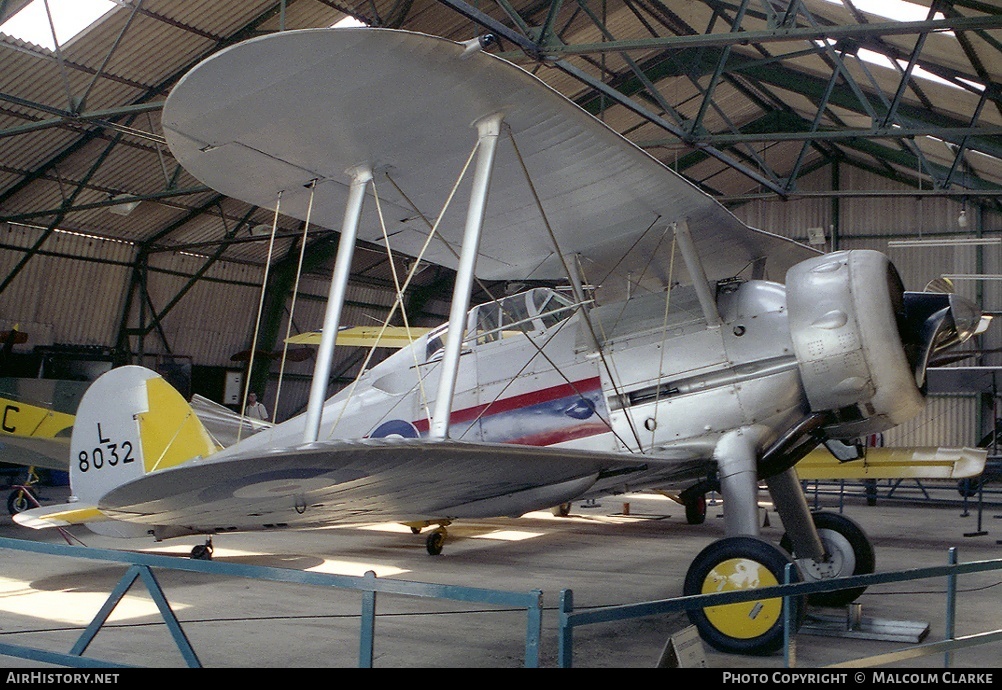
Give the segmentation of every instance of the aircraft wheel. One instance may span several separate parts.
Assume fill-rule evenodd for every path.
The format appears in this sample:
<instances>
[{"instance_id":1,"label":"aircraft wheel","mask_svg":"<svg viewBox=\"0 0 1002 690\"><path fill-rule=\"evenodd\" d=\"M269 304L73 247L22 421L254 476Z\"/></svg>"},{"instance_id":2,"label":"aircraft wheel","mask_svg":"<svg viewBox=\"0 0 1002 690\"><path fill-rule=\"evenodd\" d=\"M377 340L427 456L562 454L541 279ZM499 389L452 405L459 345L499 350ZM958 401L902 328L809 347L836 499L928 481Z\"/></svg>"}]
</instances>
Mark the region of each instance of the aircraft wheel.
<instances>
[{"instance_id":1,"label":"aircraft wheel","mask_svg":"<svg viewBox=\"0 0 1002 690\"><path fill-rule=\"evenodd\" d=\"M563 503L555 507L551 508L551 514L558 517L566 517L570 514L572 507L572 503L568 502L569 503Z\"/></svg>"},{"instance_id":2,"label":"aircraft wheel","mask_svg":"<svg viewBox=\"0 0 1002 690\"><path fill-rule=\"evenodd\" d=\"M7 501L7 507L10 515L16 515L37 505L37 501L34 495L26 488L20 488L12 491L9 495Z\"/></svg>"},{"instance_id":3,"label":"aircraft wheel","mask_svg":"<svg viewBox=\"0 0 1002 690\"><path fill-rule=\"evenodd\" d=\"M854 521L840 514L827 512L816 512L811 515L829 560L821 564L809 559L798 559L805 582L873 573L875 569L875 556L873 548L865 532ZM842 607L855 600L866 590L865 586L849 589L808 595L808 602L813 605L825 607ZM785 534L779 545L787 551L793 553L791 539Z\"/></svg>"},{"instance_id":4,"label":"aircraft wheel","mask_svg":"<svg viewBox=\"0 0 1002 690\"><path fill-rule=\"evenodd\" d=\"M765 541L755 537L740 536L725 538L712 543L697 555L687 573L683 591L686 596L701 594L774 586L783 583L786 565L792 561L788 554ZM771 654L782 647L784 637L783 630L782 597L715 606L687 611L688 616L706 642L717 650L725 653L755 655ZM807 609L801 597L792 599L794 628L799 628ZM793 568L793 582L800 581L798 570Z\"/></svg>"},{"instance_id":5,"label":"aircraft wheel","mask_svg":"<svg viewBox=\"0 0 1002 690\"><path fill-rule=\"evenodd\" d=\"M687 524L694 525L704 524L707 510L707 503L705 494L700 494L694 500L684 502L686 520Z\"/></svg>"},{"instance_id":6,"label":"aircraft wheel","mask_svg":"<svg viewBox=\"0 0 1002 690\"><path fill-rule=\"evenodd\" d=\"M977 496L981 488L980 476L975 478L967 478L963 479L958 482L958 493L963 497L968 498L972 498Z\"/></svg>"},{"instance_id":7,"label":"aircraft wheel","mask_svg":"<svg viewBox=\"0 0 1002 690\"><path fill-rule=\"evenodd\" d=\"M444 530L436 530L428 534L426 541L426 549L430 555L439 555L442 551L445 541L445 534Z\"/></svg>"},{"instance_id":8,"label":"aircraft wheel","mask_svg":"<svg viewBox=\"0 0 1002 690\"><path fill-rule=\"evenodd\" d=\"M209 543L202 545L197 545L192 548L190 556L191 560L212 560L213 548Z\"/></svg>"}]
</instances>

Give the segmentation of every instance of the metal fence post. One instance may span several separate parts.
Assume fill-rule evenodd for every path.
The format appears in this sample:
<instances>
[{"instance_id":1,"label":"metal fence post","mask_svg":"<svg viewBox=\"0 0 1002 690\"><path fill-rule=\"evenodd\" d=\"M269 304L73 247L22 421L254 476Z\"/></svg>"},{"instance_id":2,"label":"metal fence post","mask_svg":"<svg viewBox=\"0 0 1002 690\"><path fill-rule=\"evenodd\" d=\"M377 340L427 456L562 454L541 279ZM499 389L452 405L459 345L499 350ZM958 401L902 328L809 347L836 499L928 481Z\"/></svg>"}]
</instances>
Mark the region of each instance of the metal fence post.
<instances>
[{"instance_id":1,"label":"metal fence post","mask_svg":"<svg viewBox=\"0 0 1002 690\"><path fill-rule=\"evenodd\" d=\"M360 635L359 668L372 668L373 666L375 624L376 594L374 587L376 575L371 569L364 574L364 578L367 584L371 581L372 587L363 592L362 597L361 626Z\"/></svg>"},{"instance_id":2,"label":"metal fence post","mask_svg":"<svg viewBox=\"0 0 1002 690\"><path fill-rule=\"evenodd\" d=\"M952 571L947 577L946 625L945 630L945 639L951 640L955 638L955 623L956 607L957 585L957 575ZM948 551L948 563L951 565L957 565L957 547L951 547ZM951 668L953 652L947 651L944 656L944 663L946 668Z\"/></svg>"},{"instance_id":3,"label":"metal fence post","mask_svg":"<svg viewBox=\"0 0 1002 690\"><path fill-rule=\"evenodd\" d=\"M573 590L566 589L561 591L559 605L558 651L558 664L560 668L572 668L573 644L572 640L573 630L569 624L568 615L573 612Z\"/></svg>"}]
</instances>

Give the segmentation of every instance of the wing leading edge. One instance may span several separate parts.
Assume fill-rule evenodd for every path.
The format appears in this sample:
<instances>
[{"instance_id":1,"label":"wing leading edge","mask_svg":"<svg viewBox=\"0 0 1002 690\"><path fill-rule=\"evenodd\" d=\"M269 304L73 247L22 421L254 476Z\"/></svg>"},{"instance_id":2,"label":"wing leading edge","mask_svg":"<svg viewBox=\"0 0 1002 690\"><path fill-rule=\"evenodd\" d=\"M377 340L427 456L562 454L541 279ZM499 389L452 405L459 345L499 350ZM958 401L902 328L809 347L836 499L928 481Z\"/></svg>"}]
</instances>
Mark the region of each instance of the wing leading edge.
<instances>
[{"instance_id":1,"label":"wing leading edge","mask_svg":"<svg viewBox=\"0 0 1002 690\"><path fill-rule=\"evenodd\" d=\"M624 273L649 260L670 223L686 218L711 279L736 275L754 261L767 257L774 278L781 279L789 265L815 254L809 247L746 226L717 202L523 69L484 52L463 57L464 46L441 38L401 31L365 28L288 31L251 40L216 53L193 70L174 88L165 105L163 121L168 143L180 163L202 182L224 194L273 209L281 191L281 213L305 220L311 181L318 180L310 222L337 229L343 217L350 168L366 163L378 171L376 185L391 244L399 251L416 256L429 231L411 204L433 221L471 151L477 119L500 112L518 150L503 136L493 179L476 272L486 279L564 279L564 265L555 254L518 158L523 159L562 253L581 254L588 280L600 280L615 266ZM442 235L457 247L463 229L463 204L453 204L440 225ZM383 241L370 189L359 237L369 241ZM424 260L455 268L455 254L434 242ZM634 247L624 260L623 247Z\"/></svg>"}]
</instances>

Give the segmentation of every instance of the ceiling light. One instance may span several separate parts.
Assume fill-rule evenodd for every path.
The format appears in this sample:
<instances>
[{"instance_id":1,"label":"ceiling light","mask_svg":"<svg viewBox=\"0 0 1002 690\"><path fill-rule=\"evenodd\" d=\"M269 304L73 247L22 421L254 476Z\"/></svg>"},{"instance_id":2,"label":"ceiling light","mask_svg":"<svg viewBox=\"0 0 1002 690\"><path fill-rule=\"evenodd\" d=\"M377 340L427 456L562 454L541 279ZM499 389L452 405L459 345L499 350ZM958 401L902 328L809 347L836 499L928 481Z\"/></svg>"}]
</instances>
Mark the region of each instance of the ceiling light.
<instances>
[{"instance_id":1,"label":"ceiling light","mask_svg":"<svg viewBox=\"0 0 1002 690\"><path fill-rule=\"evenodd\" d=\"M1002 280L1002 275L996 274L944 274L943 277L952 280L992 281L998 281Z\"/></svg>"},{"instance_id":2,"label":"ceiling light","mask_svg":"<svg viewBox=\"0 0 1002 690\"><path fill-rule=\"evenodd\" d=\"M980 238L972 237L970 238L947 238L904 240L892 240L888 242L888 247L940 247L963 246L994 245L1002 244L1002 237L986 238Z\"/></svg>"}]
</instances>

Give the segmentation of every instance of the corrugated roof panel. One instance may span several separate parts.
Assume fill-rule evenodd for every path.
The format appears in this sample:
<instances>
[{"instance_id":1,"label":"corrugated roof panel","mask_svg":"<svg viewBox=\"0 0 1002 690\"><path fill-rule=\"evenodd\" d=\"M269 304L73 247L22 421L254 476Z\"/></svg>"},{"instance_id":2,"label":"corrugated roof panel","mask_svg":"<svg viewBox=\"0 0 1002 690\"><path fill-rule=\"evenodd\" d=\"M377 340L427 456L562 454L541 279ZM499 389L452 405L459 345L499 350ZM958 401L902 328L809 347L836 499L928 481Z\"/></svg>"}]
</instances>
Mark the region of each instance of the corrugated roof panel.
<instances>
[{"instance_id":1,"label":"corrugated roof panel","mask_svg":"<svg viewBox=\"0 0 1002 690\"><path fill-rule=\"evenodd\" d=\"M326 27L347 16L330 3L314 0L307 0L288 4L285 10L284 20L286 30L313 27ZM374 5L379 8L381 13L386 13L399 6L393 2L388 2L384 0L380 2L368 3L358 8L368 13ZM262 30L276 31L280 29L282 17L280 13L276 12L260 25Z\"/></svg>"},{"instance_id":2,"label":"corrugated roof panel","mask_svg":"<svg viewBox=\"0 0 1002 690\"><path fill-rule=\"evenodd\" d=\"M198 31L221 36L227 36L237 32L243 27L266 12L271 12L277 15L277 4L271 0L247 0L243 2L180 3L170 0L152 0L144 3L144 7L149 13Z\"/></svg>"}]
</instances>

